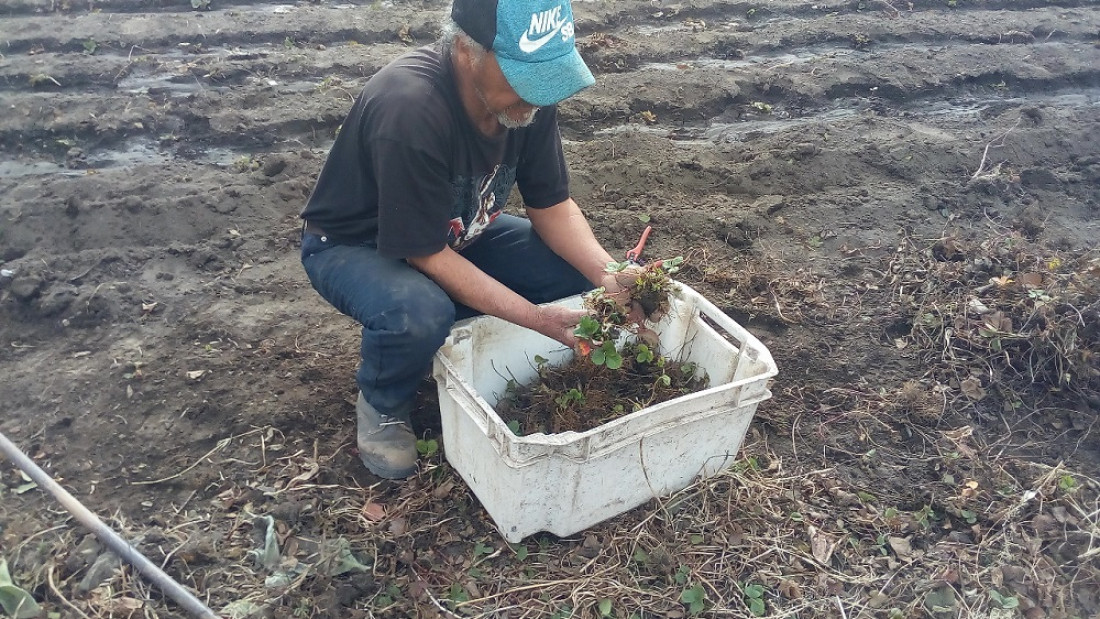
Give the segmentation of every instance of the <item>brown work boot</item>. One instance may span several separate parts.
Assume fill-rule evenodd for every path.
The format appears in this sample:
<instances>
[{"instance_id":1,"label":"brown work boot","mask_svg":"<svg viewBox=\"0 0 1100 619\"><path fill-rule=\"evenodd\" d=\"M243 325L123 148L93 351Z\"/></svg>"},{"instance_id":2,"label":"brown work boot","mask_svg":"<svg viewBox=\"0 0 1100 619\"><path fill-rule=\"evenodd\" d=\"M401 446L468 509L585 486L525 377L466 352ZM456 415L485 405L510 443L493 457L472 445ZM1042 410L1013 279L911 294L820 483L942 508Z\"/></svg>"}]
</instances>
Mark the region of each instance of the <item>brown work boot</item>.
<instances>
[{"instance_id":1,"label":"brown work boot","mask_svg":"<svg viewBox=\"0 0 1100 619\"><path fill-rule=\"evenodd\" d=\"M357 444L363 464L373 473L381 477L391 479L404 479L415 473L417 460L416 439L408 419L411 407L400 416L391 416L380 413L366 401L361 392L356 406L357 412Z\"/></svg>"}]
</instances>

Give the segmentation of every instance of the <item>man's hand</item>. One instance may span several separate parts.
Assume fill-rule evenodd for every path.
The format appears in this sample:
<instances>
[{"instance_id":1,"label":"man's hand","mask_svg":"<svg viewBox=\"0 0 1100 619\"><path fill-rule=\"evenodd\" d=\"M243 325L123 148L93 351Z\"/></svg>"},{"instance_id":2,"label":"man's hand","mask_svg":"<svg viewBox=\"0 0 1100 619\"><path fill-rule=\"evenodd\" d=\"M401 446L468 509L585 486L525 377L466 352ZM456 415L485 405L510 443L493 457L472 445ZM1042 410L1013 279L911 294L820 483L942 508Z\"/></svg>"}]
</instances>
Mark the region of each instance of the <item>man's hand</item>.
<instances>
[{"instance_id":1,"label":"man's hand","mask_svg":"<svg viewBox=\"0 0 1100 619\"><path fill-rule=\"evenodd\" d=\"M556 340L568 347L573 348L576 344L577 340L574 334L575 329L580 320L587 313L582 310L571 309L556 305L547 305L545 306L536 306L536 310L533 328L540 333Z\"/></svg>"},{"instance_id":2,"label":"man's hand","mask_svg":"<svg viewBox=\"0 0 1100 619\"><path fill-rule=\"evenodd\" d=\"M613 272L606 272L601 279L600 284L609 296L629 311L629 320L641 326L645 318L644 311L640 305L634 301L631 295L631 287L644 269L639 265L631 265L621 271Z\"/></svg>"}]
</instances>

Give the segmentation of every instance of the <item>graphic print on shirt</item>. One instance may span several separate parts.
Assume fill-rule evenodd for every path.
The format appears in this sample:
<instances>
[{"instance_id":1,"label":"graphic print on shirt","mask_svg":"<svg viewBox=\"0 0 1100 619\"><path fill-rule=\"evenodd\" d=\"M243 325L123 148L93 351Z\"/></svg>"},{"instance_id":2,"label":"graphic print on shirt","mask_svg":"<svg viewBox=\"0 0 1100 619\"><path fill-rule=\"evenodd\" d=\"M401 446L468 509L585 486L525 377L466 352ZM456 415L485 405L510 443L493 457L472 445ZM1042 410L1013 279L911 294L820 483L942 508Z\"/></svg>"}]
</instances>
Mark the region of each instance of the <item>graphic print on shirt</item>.
<instances>
[{"instance_id":1,"label":"graphic print on shirt","mask_svg":"<svg viewBox=\"0 0 1100 619\"><path fill-rule=\"evenodd\" d=\"M506 204L516 177L516 169L505 165L497 165L490 174L478 179L459 177L453 186L454 196L448 233L448 243L452 249L460 250L479 236L500 213Z\"/></svg>"}]
</instances>

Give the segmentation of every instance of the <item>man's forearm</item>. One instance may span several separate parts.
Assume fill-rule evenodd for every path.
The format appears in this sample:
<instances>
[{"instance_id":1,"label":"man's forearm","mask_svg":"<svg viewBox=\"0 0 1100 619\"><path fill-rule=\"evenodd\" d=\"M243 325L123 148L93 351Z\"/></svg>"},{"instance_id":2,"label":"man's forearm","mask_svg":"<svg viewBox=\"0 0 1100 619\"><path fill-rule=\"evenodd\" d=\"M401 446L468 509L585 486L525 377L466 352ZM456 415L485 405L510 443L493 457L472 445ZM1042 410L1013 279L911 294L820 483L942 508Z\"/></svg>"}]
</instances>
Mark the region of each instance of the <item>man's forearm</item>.
<instances>
[{"instance_id":1,"label":"man's forearm","mask_svg":"<svg viewBox=\"0 0 1100 619\"><path fill-rule=\"evenodd\" d=\"M534 328L535 306L524 298L482 271L462 256L448 247L437 253L423 257L408 258L407 262L425 274L435 282L453 299L484 314L492 315L525 327Z\"/></svg>"},{"instance_id":2,"label":"man's forearm","mask_svg":"<svg viewBox=\"0 0 1100 619\"><path fill-rule=\"evenodd\" d=\"M605 275L605 269L608 263L615 261L596 239L587 220L576 203L570 198L563 202L545 209L527 209L528 217L536 231L549 248L568 262L594 284L600 284Z\"/></svg>"},{"instance_id":3,"label":"man's forearm","mask_svg":"<svg viewBox=\"0 0 1100 619\"><path fill-rule=\"evenodd\" d=\"M533 330L558 341L567 346L573 346L576 341L573 331L584 311L553 304L541 306L534 305L475 266L465 258L448 247L433 255L407 259L409 263L434 281L454 300L485 314L494 316Z\"/></svg>"}]
</instances>

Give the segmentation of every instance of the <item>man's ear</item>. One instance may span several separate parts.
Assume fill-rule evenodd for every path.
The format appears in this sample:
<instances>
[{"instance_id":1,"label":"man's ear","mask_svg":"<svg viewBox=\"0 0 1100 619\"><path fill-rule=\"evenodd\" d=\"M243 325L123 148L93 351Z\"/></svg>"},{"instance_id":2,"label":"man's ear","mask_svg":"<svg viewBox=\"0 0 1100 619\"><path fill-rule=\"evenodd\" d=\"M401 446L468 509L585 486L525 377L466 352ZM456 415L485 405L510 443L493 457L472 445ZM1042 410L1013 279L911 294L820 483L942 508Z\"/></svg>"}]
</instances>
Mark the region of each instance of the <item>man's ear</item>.
<instances>
[{"instance_id":1,"label":"man's ear","mask_svg":"<svg viewBox=\"0 0 1100 619\"><path fill-rule=\"evenodd\" d=\"M456 37L454 40L453 52L457 54L458 56L459 63L466 68L472 69L474 62L474 55L467 42L463 37Z\"/></svg>"},{"instance_id":2,"label":"man's ear","mask_svg":"<svg viewBox=\"0 0 1100 619\"><path fill-rule=\"evenodd\" d=\"M477 71L479 67L479 55L477 50L472 47L469 41L462 37L456 37L453 53L459 53L459 62L472 73ZM482 53L482 58L490 52L487 51Z\"/></svg>"}]
</instances>

